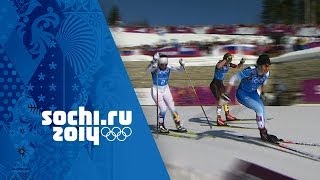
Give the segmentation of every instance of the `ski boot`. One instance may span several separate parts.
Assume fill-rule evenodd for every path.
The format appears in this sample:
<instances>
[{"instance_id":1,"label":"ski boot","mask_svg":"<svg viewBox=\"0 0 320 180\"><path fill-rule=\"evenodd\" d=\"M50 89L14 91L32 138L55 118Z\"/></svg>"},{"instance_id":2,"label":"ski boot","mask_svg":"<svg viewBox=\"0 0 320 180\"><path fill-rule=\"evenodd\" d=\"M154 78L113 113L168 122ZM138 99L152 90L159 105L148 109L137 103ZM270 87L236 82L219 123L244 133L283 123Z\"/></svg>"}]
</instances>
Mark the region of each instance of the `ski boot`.
<instances>
[{"instance_id":1,"label":"ski boot","mask_svg":"<svg viewBox=\"0 0 320 180\"><path fill-rule=\"evenodd\" d=\"M180 122L181 121L175 121L175 125L176 125L177 132L182 132L180 133L187 132L187 129L182 126Z\"/></svg>"},{"instance_id":2,"label":"ski boot","mask_svg":"<svg viewBox=\"0 0 320 180\"><path fill-rule=\"evenodd\" d=\"M237 118L231 115L229 111L229 105L228 104L224 104L223 106L225 113L226 121L232 121L237 120Z\"/></svg>"},{"instance_id":3,"label":"ski boot","mask_svg":"<svg viewBox=\"0 0 320 180\"><path fill-rule=\"evenodd\" d=\"M262 141L264 141L276 144L279 142L279 138L278 140L277 136L270 134L268 134L266 129L264 127L263 129L259 129L260 133L260 137Z\"/></svg>"},{"instance_id":4,"label":"ski boot","mask_svg":"<svg viewBox=\"0 0 320 180\"><path fill-rule=\"evenodd\" d=\"M225 123L220 115L218 115L217 118L217 126L227 126L227 124Z\"/></svg>"},{"instance_id":5,"label":"ski boot","mask_svg":"<svg viewBox=\"0 0 320 180\"><path fill-rule=\"evenodd\" d=\"M177 112L173 112L172 114L173 118L174 121L176 126L177 132L183 132L181 133L186 132L187 132L187 129L182 126L180 120L179 121L179 116Z\"/></svg>"},{"instance_id":6,"label":"ski boot","mask_svg":"<svg viewBox=\"0 0 320 180\"><path fill-rule=\"evenodd\" d=\"M226 120L227 121L232 121L239 120L237 118L233 116L229 113L227 113L225 114Z\"/></svg>"},{"instance_id":7,"label":"ski boot","mask_svg":"<svg viewBox=\"0 0 320 180\"><path fill-rule=\"evenodd\" d=\"M164 125L164 123L159 123L158 127L158 131L159 133L168 134L170 132Z\"/></svg>"}]
</instances>

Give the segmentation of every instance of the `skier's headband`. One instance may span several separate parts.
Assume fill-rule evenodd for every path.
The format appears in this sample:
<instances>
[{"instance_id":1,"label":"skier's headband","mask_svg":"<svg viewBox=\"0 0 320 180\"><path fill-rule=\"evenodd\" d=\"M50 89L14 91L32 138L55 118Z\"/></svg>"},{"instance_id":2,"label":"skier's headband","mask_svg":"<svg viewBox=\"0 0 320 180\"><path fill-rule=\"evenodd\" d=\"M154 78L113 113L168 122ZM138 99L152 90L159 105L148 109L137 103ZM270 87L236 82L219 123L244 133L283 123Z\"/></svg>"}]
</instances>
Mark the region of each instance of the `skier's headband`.
<instances>
[{"instance_id":1,"label":"skier's headband","mask_svg":"<svg viewBox=\"0 0 320 180\"><path fill-rule=\"evenodd\" d=\"M160 56L159 62L158 60L159 65L164 64L162 65L167 65L168 63L168 57L166 56Z\"/></svg>"}]
</instances>

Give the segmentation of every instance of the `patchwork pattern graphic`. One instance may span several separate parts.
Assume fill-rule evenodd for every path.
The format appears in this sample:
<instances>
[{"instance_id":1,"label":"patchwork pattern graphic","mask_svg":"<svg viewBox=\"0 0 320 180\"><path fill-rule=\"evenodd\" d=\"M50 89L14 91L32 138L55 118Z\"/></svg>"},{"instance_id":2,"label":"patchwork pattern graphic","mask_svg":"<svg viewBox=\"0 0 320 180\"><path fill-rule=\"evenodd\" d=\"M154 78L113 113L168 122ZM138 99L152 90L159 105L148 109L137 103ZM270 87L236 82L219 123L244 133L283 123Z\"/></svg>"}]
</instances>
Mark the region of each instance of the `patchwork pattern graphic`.
<instances>
[{"instance_id":1,"label":"patchwork pattern graphic","mask_svg":"<svg viewBox=\"0 0 320 180\"><path fill-rule=\"evenodd\" d=\"M0 178L7 179L35 180L40 179L63 179L67 178L86 179L169 179L165 167L158 151L128 77L100 8L97 0L84 1L54 0L5 0L0 10L0 21L2 25L0 39L0 123L1 143L6 142L0 149ZM53 131L51 126L43 126L41 113L48 110L53 111L62 110L66 112L77 109L83 105L87 111L100 111L100 117L107 118L108 111L117 110L129 110L133 112L133 122L130 126L130 137L125 141L108 141L104 139L97 148L90 141L62 142L53 141ZM146 173L140 174L140 167L144 168ZM123 163L132 168L123 169ZM141 163L138 169L137 162ZM92 165L89 169L88 164Z\"/></svg>"},{"instance_id":2,"label":"patchwork pattern graphic","mask_svg":"<svg viewBox=\"0 0 320 180\"><path fill-rule=\"evenodd\" d=\"M1 74L0 79L0 95L1 99L0 104L0 110L1 114L0 121L0 129L4 128L6 130L10 129L9 128L9 122L12 121L13 117L12 111L19 98L22 94L25 88L24 84L22 83L21 79L7 55L2 46L0 44L0 70Z\"/></svg>"}]
</instances>

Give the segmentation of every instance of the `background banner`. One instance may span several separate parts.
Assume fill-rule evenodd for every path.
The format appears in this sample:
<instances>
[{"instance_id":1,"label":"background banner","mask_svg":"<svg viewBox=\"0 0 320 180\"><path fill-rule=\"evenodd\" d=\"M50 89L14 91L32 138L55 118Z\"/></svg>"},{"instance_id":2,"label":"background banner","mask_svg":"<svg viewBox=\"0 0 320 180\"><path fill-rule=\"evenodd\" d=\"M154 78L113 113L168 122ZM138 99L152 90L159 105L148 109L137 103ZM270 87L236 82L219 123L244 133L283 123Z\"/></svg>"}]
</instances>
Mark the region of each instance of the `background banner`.
<instances>
[{"instance_id":1,"label":"background banner","mask_svg":"<svg viewBox=\"0 0 320 180\"><path fill-rule=\"evenodd\" d=\"M303 85L304 101L307 102L320 102L320 79L309 79L311 80L307 80L303 81Z\"/></svg>"}]
</instances>

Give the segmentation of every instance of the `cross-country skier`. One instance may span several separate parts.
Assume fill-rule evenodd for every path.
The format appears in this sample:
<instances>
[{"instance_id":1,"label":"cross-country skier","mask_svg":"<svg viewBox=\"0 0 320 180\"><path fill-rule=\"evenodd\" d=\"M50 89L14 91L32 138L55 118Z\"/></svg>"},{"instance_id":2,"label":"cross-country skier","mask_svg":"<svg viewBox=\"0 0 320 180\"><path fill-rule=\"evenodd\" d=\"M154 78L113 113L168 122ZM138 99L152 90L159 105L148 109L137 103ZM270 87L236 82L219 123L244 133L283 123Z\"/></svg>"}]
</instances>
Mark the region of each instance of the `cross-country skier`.
<instances>
[{"instance_id":1,"label":"cross-country skier","mask_svg":"<svg viewBox=\"0 0 320 180\"><path fill-rule=\"evenodd\" d=\"M232 54L228 53L226 53L223 57L223 59L219 61L216 65L214 74L214 78L210 84L210 89L213 95L216 99L218 104L216 109L217 119L217 125L220 126L225 126L227 125L223 120L221 116L222 106L223 106L224 111L226 120L229 121L236 120L237 118L231 115L229 111L229 107L228 102L223 96L225 92L225 87L223 83L223 81L230 67L233 68L241 68L245 61L243 57L238 65L231 63L233 58Z\"/></svg>"},{"instance_id":2,"label":"cross-country skier","mask_svg":"<svg viewBox=\"0 0 320 180\"><path fill-rule=\"evenodd\" d=\"M267 133L266 124L266 119L267 121L264 105L261 99L264 94L264 86L266 83L270 73L269 71L269 67L271 63L268 55L264 54L259 56L256 62L256 66L252 66L244 69L236 74L230 78L229 84L227 87L225 97L227 97L231 90L232 86L234 86L236 81L239 81L240 83L237 89L236 95L238 102L251 109L256 112L256 119L257 123L260 133L261 139L264 141L275 142L279 139L275 136ZM259 87L261 91L260 96L257 91Z\"/></svg>"},{"instance_id":3,"label":"cross-country skier","mask_svg":"<svg viewBox=\"0 0 320 180\"><path fill-rule=\"evenodd\" d=\"M170 89L168 82L169 82L170 75L171 71L181 72L184 71L184 66L185 62L181 59L179 61L181 67L176 67L168 65L168 56L158 53L153 56L153 60L150 63L147 68L147 72L151 72L153 85L151 89L151 94L154 101L159 106L160 112L158 116L159 120L158 128L160 133L169 133L169 130L165 127L164 122L167 109L167 105L170 110L174 121L176 126L177 131L182 132L188 131L183 126L175 107L173 98Z\"/></svg>"}]
</instances>

